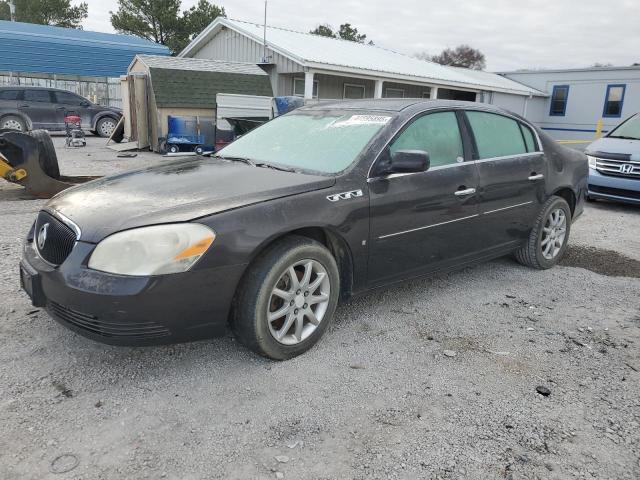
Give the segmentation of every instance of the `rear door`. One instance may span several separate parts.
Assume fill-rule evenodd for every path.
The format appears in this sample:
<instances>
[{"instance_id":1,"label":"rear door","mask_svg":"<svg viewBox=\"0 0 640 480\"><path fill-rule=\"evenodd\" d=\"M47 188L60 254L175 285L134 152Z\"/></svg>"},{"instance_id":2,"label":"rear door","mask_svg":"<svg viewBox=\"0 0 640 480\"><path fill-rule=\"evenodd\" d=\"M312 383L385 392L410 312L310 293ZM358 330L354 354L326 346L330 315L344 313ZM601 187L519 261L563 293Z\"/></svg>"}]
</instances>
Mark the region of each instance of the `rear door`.
<instances>
[{"instance_id":1,"label":"rear door","mask_svg":"<svg viewBox=\"0 0 640 480\"><path fill-rule=\"evenodd\" d=\"M89 129L92 125L92 113L90 110L90 104L85 98L70 92L58 91L54 91L56 102L57 121L60 126L64 128L64 117L68 115L78 115L81 119L82 127Z\"/></svg>"},{"instance_id":2,"label":"rear door","mask_svg":"<svg viewBox=\"0 0 640 480\"><path fill-rule=\"evenodd\" d=\"M57 122L56 117L56 113L53 96L51 91L43 89L25 89L23 93L23 98L19 105L19 111L29 117L32 123L34 129L56 129Z\"/></svg>"},{"instance_id":3,"label":"rear door","mask_svg":"<svg viewBox=\"0 0 640 480\"><path fill-rule=\"evenodd\" d=\"M466 115L475 147L475 157L480 179L479 186L480 220L482 225L479 236L486 250L515 245L526 239L544 202L546 166L544 155L532 130L525 124L513 118L495 113L478 111L467 111Z\"/></svg>"},{"instance_id":4,"label":"rear door","mask_svg":"<svg viewBox=\"0 0 640 480\"><path fill-rule=\"evenodd\" d=\"M423 150L429 152L431 165L427 172L371 177L368 182L370 199L369 281L370 285L382 284L460 263L477 249L473 232L477 225L478 207L476 192L478 181L476 166L471 160L470 145L463 134L462 115L458 116L455 111L441 111L422 115L411 121L382 152L377 162L384 162L396 150Z\"/></svg>"}]
</instances>

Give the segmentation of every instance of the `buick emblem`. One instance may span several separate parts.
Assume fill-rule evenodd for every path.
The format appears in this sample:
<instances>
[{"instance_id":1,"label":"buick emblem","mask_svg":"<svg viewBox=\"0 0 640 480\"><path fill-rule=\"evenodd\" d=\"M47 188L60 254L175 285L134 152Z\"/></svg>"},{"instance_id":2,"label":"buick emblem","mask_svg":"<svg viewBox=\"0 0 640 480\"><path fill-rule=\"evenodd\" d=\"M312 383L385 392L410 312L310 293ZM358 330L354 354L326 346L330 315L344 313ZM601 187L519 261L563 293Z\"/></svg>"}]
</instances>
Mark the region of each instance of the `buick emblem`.
<instances>
[{"instance_id":1,"label":"buick emblem","mask_svg":"<svg viewBox=\"0 0 640 480\"><path fill-rule=\"evenodd\" d=\"M37 236L37 245L40 250L42 250L43 249L46 242L48 229L50 224L49 223L45 223L39 230Z\"/></svg>"},{"instance_id":2,"label":"buick emblem","mask_svg":"<svg viewBox=\"0 0 640 480\"><path fill-rule=\"evenodd\" d=\"M628 174L632 173L634 168L632 164L624 164L619 167L619 170L621 173Z\"/></svg>"}]
</instances>

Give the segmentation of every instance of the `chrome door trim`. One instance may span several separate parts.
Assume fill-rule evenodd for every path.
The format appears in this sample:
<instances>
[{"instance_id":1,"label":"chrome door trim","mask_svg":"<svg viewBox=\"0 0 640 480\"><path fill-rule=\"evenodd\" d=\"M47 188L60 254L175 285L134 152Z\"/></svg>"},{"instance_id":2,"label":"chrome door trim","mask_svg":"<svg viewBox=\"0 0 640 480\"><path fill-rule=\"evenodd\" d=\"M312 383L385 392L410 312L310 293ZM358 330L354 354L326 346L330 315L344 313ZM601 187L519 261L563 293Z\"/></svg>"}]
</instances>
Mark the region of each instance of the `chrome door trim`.
<instances>
[{"instance_id":1,"label":"chrome door trim","mask_svg":"<svg viewBox=\"0 0 640 480\"><path fill-rule=\"evenodd\" d=\"M443 225L468 219L473 218L479 216L479 214L476 214L464 217L456 219L438 223L416 228L385 235L379 236L378 239L383 239L409 233L426 229Z\"/></svg>"},{"instance_id":2,"label":"chrome door trim","mask_svg":"<svg viewBox=\"0 0 640 480\"><path fill-rule=\"evenodd\" d=\"M530 201L526 202L496 209L488 211L482 213L482 215L486 215L506 210L523 206L534 203L532 202L534 201Z\"/></svg>"}]
</instances>

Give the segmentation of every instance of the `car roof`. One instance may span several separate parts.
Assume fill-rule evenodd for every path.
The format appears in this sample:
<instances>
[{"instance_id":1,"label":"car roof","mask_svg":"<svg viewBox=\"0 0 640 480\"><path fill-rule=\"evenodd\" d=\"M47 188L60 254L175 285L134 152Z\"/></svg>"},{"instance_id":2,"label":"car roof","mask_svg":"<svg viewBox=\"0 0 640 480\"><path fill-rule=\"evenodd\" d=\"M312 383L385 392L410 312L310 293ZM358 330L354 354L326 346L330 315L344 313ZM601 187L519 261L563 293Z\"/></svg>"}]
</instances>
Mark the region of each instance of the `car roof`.
<instances>
[{"instance_id":1,"label":"car roof","mask_svg":"<svg viewBox=\"0 0 640 480\"><path fill-rule=\"evenodd\" d=\"M35 86L13 85L6 85L4 86L0 86L0 90L39 90L56 91L69 93L76 94L70 91L58 88L46 87Z\"/></svg>"},{"instance_id":2,"label":"car roof","mask_svg":"<svg viewBox=\"0 0 640 480\"><path fill-rule=\"evenodd\" d=\"M489 104L483 103L465 101L447 100L438 100L415 98L386 98L382 99L368 99L323 101L316 104L303 107L304 110L327 110L331 109L342 110L365 110L391 112L401 112L407 110L416 111L445 108L480 108L484 110L493 111L497 113L506 113L513 115L512 113Z\"/></svg>"}]
</instances>

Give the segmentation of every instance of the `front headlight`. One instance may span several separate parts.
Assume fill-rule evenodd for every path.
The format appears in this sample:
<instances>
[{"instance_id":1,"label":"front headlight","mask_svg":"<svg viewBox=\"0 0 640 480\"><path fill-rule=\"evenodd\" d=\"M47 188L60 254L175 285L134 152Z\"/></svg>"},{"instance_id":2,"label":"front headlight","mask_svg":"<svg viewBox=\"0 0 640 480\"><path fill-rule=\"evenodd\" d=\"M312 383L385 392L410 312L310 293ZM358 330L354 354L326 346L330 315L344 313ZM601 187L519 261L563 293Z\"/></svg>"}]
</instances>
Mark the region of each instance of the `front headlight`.
<instances>
[{"instance_id":1,"label":"front headlight","mask_svg":"<svg viewBox=\"0 0 640 480\"><path fill-rule=\"evenodd\" d=\"M589 168L594 169L596 169L596 157L589 155L587 155L588 162Z\"/></svg>"},{"instance_id":2,"label":"front headlight","mask_svg":"<svg viewBox=\"0 0 640 480\"><path fill-rule=\"evenodd\" d=\"M93 252L89 260L88 267L95 270L122 275L143 276L176 273L187 271L207 250L215 238L215 233L209 228L200 224L185 223L153 226L138 228L113 234L100 242Z\"/></svg>"}]
</instances>

